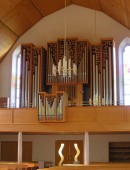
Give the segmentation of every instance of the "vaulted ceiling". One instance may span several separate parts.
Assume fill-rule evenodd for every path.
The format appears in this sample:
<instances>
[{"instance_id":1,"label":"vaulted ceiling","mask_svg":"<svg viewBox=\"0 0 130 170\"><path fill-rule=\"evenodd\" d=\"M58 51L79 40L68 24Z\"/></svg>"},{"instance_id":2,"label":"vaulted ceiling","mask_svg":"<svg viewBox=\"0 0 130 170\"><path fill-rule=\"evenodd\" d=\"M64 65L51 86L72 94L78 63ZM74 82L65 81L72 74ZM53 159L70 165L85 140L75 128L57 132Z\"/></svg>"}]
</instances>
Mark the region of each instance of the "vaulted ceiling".
<instances>
[{"instance_id":1,"label":"vaulted ceiling","mask_svg":"<svg viewBox=\"0 0 130 170\"><path fill-rule=\"evenodd\" d=\"M23 34L41 19L50 14L65 7L65 0L0 0L0 62L3 62L2 61L8 52L21 35ZM67 6L73 4L96 10L101 11L107 15L114 19L129 29L130 29L130 0L66 0L66 2Z\"/></svg>"}]
</instances>

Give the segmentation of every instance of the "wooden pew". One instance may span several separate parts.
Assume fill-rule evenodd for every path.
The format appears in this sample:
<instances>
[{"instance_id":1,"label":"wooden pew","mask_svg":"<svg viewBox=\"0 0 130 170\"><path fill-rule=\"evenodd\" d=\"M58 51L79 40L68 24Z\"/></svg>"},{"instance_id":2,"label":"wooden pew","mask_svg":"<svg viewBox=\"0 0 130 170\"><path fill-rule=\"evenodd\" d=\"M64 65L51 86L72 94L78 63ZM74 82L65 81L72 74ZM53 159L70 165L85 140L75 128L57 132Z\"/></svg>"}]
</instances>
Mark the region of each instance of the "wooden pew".
<instances>
[{"instance_id":1,"label":"wooden pew","mask_svg":"<svg viewBox=\"0 0 130 170\"><path fill-rule=\"evenodd\" d=\"M64 166L60 166L50 167L51 169L49 170L130 170L130 163L92 163L94 164L84 165L69 165L69 164ZM36 169L39 170L47 170L47 168L43 168L45 169Z\"/></svg>"},{"instance_id":2,"label":"wooden pew","mask_svg":"<svg viewBox=\"0 0 130 170\"><path fill-rule=\"evenodd\" d=\"M31 170L35 167L38 167L38 164L34 163L22 162L24 163L10 162L0 162L0 170Z\"/></svg>"}]
</instances>

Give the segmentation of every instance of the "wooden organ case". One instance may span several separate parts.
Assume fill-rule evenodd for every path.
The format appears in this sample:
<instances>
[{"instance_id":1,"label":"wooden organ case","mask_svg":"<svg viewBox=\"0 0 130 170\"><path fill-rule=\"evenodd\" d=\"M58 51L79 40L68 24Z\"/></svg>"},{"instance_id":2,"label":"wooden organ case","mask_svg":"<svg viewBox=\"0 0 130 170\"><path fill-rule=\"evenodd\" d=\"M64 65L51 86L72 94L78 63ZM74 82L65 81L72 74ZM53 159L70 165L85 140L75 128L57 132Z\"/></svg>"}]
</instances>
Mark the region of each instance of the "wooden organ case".
<instances>
[{"instance_id":1,"label":"wooden organ case","mask_svg":"<svg viewBox=\"0 0 130 170\"><path fill-rule=\"evenodd\" d=\"M21 47L21 71L20 84L21 82L20 91L20 107L37 107L38 105L38 92L47 90L46 89L46 76L45 72L46 58L46 50L42 47L37 47L32 44L22 44Z\"/></svg>"},{"instance_id":2,"label":"wooden organ case","mask_svg":"<svg viewBox=\"0 0 130 170\"><path fill-rule=\"evenodd\" d=\"M83 103L83 101L86 97L87 95L84 95L85 97L83 97L84 85L86 85L86 88L90 88L88 85L90 81L89 82L89 77L91 77L87 74L89 73L90 58L90 45L88 41L86 40L80 41L76 38L69 38L65 40L63 39L58 39L57 42L49 42L48 45L47 67L47 83L48 85L52 85L52 93L54 93L57 91L64 91L68 94L68 98L71 104L76 104ZM90 99L88 98L87 97L86 101Z\"/></svg>"}]
</instances>

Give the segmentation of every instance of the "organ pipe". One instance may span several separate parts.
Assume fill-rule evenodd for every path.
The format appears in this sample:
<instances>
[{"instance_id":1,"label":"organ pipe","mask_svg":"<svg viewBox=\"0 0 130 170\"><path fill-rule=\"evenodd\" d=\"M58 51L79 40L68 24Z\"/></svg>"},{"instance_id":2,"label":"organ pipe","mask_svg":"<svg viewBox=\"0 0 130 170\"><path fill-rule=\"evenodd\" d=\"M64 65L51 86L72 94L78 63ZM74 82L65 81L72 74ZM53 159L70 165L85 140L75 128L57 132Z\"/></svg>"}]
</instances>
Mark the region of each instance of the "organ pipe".
<instances>
[{"instance_id":1,"label":"organ pipe","mask_svg":"<svg viewBox=\"0 0 130 170\"><path fill-rule=\"evenodd\" d=\"M103 75L102 77L103 81L102 79L103 84L102 97L103 102L104 100L104 105L112 105L114 101L114 84L113 79L114 75L113 70L113 39L101 39L102 51L102 69Z\"/></svg>"},{"instance_id":2,"label":"organ pipe","mask_svg":"<svg viewBox=\"0 0 130 170\"><path fill-rule=\"evenodd\" d=\"M31 93L32 89L32 66L31 68L32 62L32 52L33 44L28 44L24 45L25 44L21 45L21 62L22 60L21 65L21 69L22 67L21 74L20 83L21 83L20 87L21 91L20 94L20 107L30 107L30 104L32 104L32 91Z\"/></svg>"},{"instance_id":3,"label":"organ pipe","mask_svg":"<svg viewBox=\"0 0 130 170\"><path fill-rule=\"evenodd\" d=\"M23 44L21 47L21 69L22 67L20 82L21 83L20 90L21 88L20 97L20 107L38 107L38 92L45 90L45 83L46 75L45 71L46 61L46 50L42 47L37 47L32 44Z\"/></svg>"},{"instance_id":4,"label":"organ pipe","mask_svg":"<svg viewBox=\"0 0 130 170\"><path fill-rule=\"evenodd\" d=\"M82 98L80 93L84 93L83 86L87 88L86 93L90 90L91 92L90 97L91 105L111 105L113 101L113 78L112 80L113 74L113 39L101 39L101 42L97 44L91 44L91 46L87 40L79 40L76 38L69 38L64 41L64 39L58 39L57 42L49 42L47 45L47 64L44 56L45 52L42 47L36 47L32 44L26 44L22 45L22 62L21 69L22 67L21 82L21 91L20 95L21 95L20 101L21 103L21 107L37 107L39 103L38 102L39 100L38 93L42 91L46 91L46 85L56 86L55 90L61 89L67 92L71 101L77 100L76 97ZM51 107L49 107L49 102L45 100L50 113L54 112L54 106L55 100ZM81 84L79 92L76 85ZM91 65L89 64L91 59ZM46 72L44 69L46 66ZM89 57L91 53L91 58ZM89 94L85 95L89 96ZM58 104L61 105L61 103Z\"/></svg>"},{"instance_id":5,"label":"organ pipe","mask_svg":"<svg viewBox=\"0 0 130 170\"><path fill-rule=\"evenodd\" d=\"M91 76L91 86L92 90L91 91L91 98L90 100L92 105L97 106L95 105L100 105L101 101L100 102L101 98L101 45L99 44L91 44L91 57L92 55L91 60L92 71Z\"/></svg>"}]
</instances>

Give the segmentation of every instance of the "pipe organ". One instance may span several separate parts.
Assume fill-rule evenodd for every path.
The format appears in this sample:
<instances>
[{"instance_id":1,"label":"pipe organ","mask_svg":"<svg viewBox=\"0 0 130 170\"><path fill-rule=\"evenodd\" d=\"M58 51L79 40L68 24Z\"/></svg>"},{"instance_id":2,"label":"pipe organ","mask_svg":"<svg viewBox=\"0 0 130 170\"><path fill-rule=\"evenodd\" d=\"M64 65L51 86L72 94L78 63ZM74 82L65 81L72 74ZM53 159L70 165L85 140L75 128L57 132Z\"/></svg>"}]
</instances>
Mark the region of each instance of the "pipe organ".
<instances>
[{"instance_id":1,"label":"pipe organ","mask_svg":"<svg viewBox=\"0 0 130 170\"><path fill-rule=\"evenodd\" d=\"M55 42L48 42L47 47L47 51L42 47L37 47L32 44L23 44L21 47L21 76L20 80L21 84L20 91L20 107L38 107L38 113L39 121L64 121L65 106L67 106L64 101L69 101L69 105L78 105L79 103L83 106L90 105L94 106L105 105L112 105L114 100L114 84L113 79L114 75L113 70L113 39L103 39L98 43L94 43L90 44L87 40L79 40L76 38L71 38L69 39L59 39ZM46 58L46 53L47 55L47 61Z\"/></svg>"},{"instance_id":2,"label":"pipe organ","mask_svg":"<svg viewBox=\"0 0 130 170\"><path fill-rule=\"evenodd\" d=\"M101 80L101 45L99 44L91 44L91 68L92 70L90 74L91 74L91 95L92 101L91 105L100 105L101 103L101 83L102 85Z\"/></svg>"},{"instance_id":3,"label":"pipe organ","mask_svg":"<svg viewBox=\"0 0 130 170\"><path fill-rule=\"evenodd\" d=\"M41 92L37 95L39 95L39 102L38 113L38 117L40 122L44 122L59 121L63 121L61 122L65 121L66 109L66 108L68 101L68 97L67 93L60 91L59 91L54 94L49 94L45 92Z\"/></svg>"},{"instance_id":4,"label":"pipe organ","mask_svg":"<svg viewBox=\"0 0 130 170\"><path fill-rule=\"evenodd\" d=\"M56 91L60 90L64 91L68 93L69 101L76 104L81 103L85 105L91 105L95 106L100 105L112 105L114 101L114 84L113 79L114 75L113 70L113 39L111 38L101 39L99 43L90 43L86 40L79 40L76 38L69 39L58 39L57 42L48 43L48 53L47 82L48 84L56 87L55 89Z\"/></svg>"},{"instance_id":5,"label":"pipe organ","mask_svg":"<svg viewBox=\"0 0 130 170\"><path fill-rule=\"evenodd\" d=\"M87 40L85 42L85 40L83 41L77 41L77 82L80 83L89 83L89 74L88 76L89 70L89 61L90 63L89 59L90 61L89 57L90 55L89 56L90 50L90 45Z\"/></svg>"},{"instance_id":6,"label":"pipe organ","mask_svg":"<svg viewBox=\"0 0 130 170\"><path fill-rule=\"evenodd\" d=\"M58 39L58 43L57 41L58 47L58 51L57 62L58 60L57 67L57 83L60 84L73 84L77 83L77 55L76 51L77 49L76 47L77 43L77 39L75 38L71 39L65 39L67 40L62 39Z\"/></svg>"},{"instance_id":7,"label":"pipe organ","mask_svg":"<svg viewBox=\"0 0 130 170\"><path fill-rule=\"evenodd\" d=\"M88 67L89 59L90 45L87 40L82 41L78 41L78 39L77 38L74 38L70 39L65 39L67 40L62 39L58 39L58 41L56 42L49 42L48 45L47 68L47 84L53 84L62 85L67 84L65 85L71 84L84 83L88 83Z\"/></svg>"},{"instance_id":8,"label":"pipe organ","mask_svg":"<svg viewBox=\"0 0 130 170\"><path fill-rule=\"evenodd\" d=\"M44 91L45 89L45 84L46 76L45 72L46 58L46 50L42 47L37 47L32 44L22 44L21 47L21 74L20 81L21 85L20 90L20 107L37 107L38 105L38 92L40 91Z\"/></svg>"},{"instance_id":9,"label":"pipe organ","mask_svg":"<svg viewBox=\"0 0 130 170\"><path fill-rule=\"evenodd\" d=\"M77 88L77 86L76 85L62 86L63 85L57 87L58 92L59 91L63 91L67 93L68 95L68 99L73 99L73 100L77 98L76 94Z\"/></svg>"},{"instance_id":10,"label":"pipe organ","mask_svg":"<svg viewBox=\"0 0 130 170\"><path fill-rule=\"evenodd\" d=\"M57 82L57 43L55 42L50 42L49 44L48 42L47 53L48 51L47 56L47 67L46 71L47 73L47 77L46 81L48 85L52 84L56 84Z\"/></svg>"},{"instance_id":11,"label":"pipe organ","mask_svg":"<svg viewBox=\"0 0 130 170\"><path fill-rule=\"evenodd\" d=\"M102 64L102 104L105 105L112 105L114 101L114 84L113 79L114 75L113 68L114 67L113 64L113 39L101 39L102 53L102 62L101 60Z\"/></svg>"},{"instance_id":12,"label":"pipe organ","mask_svg":"<svg viewBox=\"0 0 130 170\"><path fill-rule=\"evenodd\" d=\"M90 76L88 75L89 71L90 53L90 45L88 41L86 40L81 41L76 38L69 38L67 39L58 39L57 42L49 42L48 44L47 67L47 84L52 86L56 85L57 87L57 92L59 89L68 93L69 100L74 101L78 95L77 96L78 91L77 84L80 84L80 86L83 86L83 84L87 84L90 82L89 79Z\"/></svg>"},{"instance_id":13,"label":"pipe organ","mask_svg":"<svg viewBox=\"0 0 130 170\"><path fill-rule=\"evenodd\" d=\"M112 105L114 101L114 84L113 79L114 75L113 70L113 39L101 39L101 42L97 44L91 44L91 67L90 71L91 77L91 92L90 105L96 106L97 105Z\"/></svg>"}]
</instances>

